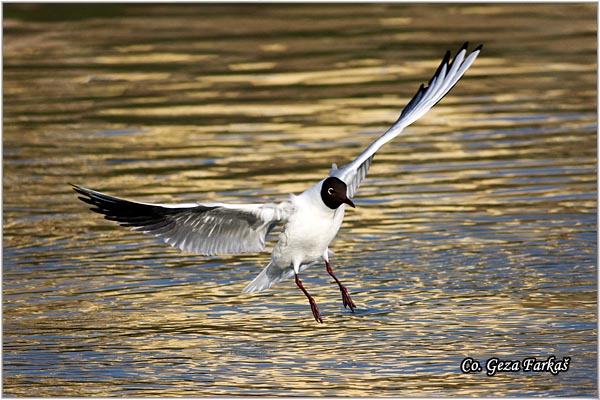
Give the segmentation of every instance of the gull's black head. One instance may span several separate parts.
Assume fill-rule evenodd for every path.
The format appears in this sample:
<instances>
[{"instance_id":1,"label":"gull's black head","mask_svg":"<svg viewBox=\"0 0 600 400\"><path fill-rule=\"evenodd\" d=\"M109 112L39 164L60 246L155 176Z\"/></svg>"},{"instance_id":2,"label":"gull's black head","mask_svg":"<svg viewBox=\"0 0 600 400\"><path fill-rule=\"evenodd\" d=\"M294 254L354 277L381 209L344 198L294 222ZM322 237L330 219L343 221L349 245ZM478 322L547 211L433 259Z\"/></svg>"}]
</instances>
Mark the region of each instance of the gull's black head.
<instances>
[{"instance_id":1,"label":"gull's black head","mask_svg":"<svg viewBox=\"0 0 600 400\"><path fill-rule=\"evenodd\" d=\"M326 206L332 209L336 209L344 203L349 205L354 208L355 206L353 202L347 197L347 186L344 182L339 179L335 177L329 177L323 181L321 192L321 196L322 200Z\"/></svg>"}]
</instances>

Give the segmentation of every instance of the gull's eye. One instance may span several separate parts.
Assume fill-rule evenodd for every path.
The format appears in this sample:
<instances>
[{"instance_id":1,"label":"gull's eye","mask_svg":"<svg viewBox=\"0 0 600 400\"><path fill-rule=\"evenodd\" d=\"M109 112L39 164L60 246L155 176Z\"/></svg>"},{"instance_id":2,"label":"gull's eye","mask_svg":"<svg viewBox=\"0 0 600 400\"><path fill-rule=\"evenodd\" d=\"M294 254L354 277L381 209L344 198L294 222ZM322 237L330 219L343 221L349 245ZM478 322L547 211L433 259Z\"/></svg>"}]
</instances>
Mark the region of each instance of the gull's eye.
<instances>
[{"instance_id":1,"label":"gull's eye","mask_svg":"<svg viewBox=\"0 0 600 400\"><path fill-rule=\"evenodd\" d=\"M327 189L327 193L330 195L333 195L334 191L334 189L330 187L330 188Z\"/></svg>"}]
</instances>

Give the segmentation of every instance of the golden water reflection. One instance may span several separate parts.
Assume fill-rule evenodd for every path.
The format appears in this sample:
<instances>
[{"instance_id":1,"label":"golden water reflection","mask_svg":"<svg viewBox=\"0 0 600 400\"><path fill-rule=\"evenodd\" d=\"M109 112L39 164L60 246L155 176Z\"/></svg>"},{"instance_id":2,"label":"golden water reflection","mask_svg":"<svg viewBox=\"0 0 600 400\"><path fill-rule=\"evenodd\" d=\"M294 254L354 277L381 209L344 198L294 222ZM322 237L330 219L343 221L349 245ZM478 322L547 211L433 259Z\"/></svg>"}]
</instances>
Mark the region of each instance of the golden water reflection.
<instances>
[{"instance_id":1,"label":"golden water reflection","mask_svg":"<svg viewBox=\"0 0 600 400\"><path fill-rule=\"evenodd\" d=\"M134 5L72 6L6 5L4 25L4 226L3 383L5 394L15 396L187 396L250 395L355 396L597 396L596 147L596 8L594 4L442 5L381 3L365 5ZM244 286L269 261L268 253L208 258L182 254L140 234L121 229L88 212L67 185L73 183L148 202L202 201L255 202L286 200L326 174L332 163L346 164L390 124L421 82L426 80L447 48L454 50L466 40L485 45L483 54L456 89L423 119L381 150L334 244L334 267L360 307L354 315L343 309L338 291L321 268L308 269L303 280L320 305L326 323L315 325L304 298L290 280L262 294L240 294ZM555 377L549 374L460 374L463 357L543 358L552 355L573 358L573 368Z\"/></svg>"}]
</instances>

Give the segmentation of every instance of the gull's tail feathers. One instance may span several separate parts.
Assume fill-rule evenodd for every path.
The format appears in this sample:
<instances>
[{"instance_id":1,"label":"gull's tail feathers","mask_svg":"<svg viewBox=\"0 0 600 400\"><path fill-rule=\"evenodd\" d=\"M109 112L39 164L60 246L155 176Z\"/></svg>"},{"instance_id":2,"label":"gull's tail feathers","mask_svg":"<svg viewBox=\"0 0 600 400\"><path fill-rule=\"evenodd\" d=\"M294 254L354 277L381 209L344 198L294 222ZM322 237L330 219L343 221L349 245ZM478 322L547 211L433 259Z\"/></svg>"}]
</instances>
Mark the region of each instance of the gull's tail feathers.
<instances>
[{"instance_id":1,"label":"gull's tail feathers","mask_svg":"<svg viewBox=\"0 0 600 400\"><path fill-rule=\"evenodd\" d=\"M290 278L294 276L294 270L291 266L288 268L283 268L274 266L272 261L243 289L243 293L261 292L269 288L287 278ZM310 263L301 265L299 270L301 272L318 263L323 261L323 258ZM332 256L333 254L332 250L327 249L328 256Z\"/></svg>"},{"instance_id":2,"label":"gull's tail feathers","mask_svg":"<svg viewBox=\"0 0 600 400\"><path fill-rule=\"evenodd\" d=\"M283 270L271 268L271 262L261 272L261 273L254 278L243 290L244 293L260 292L267 289L286 278L290 271L293 273L293 270Z\"/></svg>"}]
</instances>

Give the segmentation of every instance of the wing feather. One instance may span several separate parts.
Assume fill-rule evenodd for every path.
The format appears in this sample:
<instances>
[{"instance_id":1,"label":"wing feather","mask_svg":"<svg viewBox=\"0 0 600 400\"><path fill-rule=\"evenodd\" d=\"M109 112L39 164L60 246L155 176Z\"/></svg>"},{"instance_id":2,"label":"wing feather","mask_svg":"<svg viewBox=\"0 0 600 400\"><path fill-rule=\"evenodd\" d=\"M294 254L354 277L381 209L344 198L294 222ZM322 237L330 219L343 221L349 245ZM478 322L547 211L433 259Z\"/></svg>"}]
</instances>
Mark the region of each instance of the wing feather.
<instances>
[{"instance_id":1,"label":"wing feather","mask_svg":"<svg viewBox=\"0 0 600 400\"><path fill-rule=\"evenodd\" d=\"M370 145L352 162L341 168L331 170L330 175L339 178L348 185L348 197L353 198L361 183L367 174L375 154L379 148L402 132L405 127L411 124L423 116L434 106L446 96L475 60L481 51L482 45L478 47L466 57L468 44L465 43L451 62L449 50L445 55L441 63L427 85L421 84L418 90L402 111L399 118L389 129Z\"/></svg>"},{"instance_id":2,"label":"wing feather","mask_svg":"<svg viewBox=\"0 0 600 400\"><path fill-rule=\"evenodd\" d=\"M292 210L292 205L286 202L279 204L242 204L234 205L218 203L210 204L193 203L174 205L151 204L131 201L115 197L79 186L73 185L73 189L81 195L79 199L92 206L91 210L104 215L107 220L116 221L119 225L129 227L133 230L157 236L172 246L191 253L208 255L256 252L264 250L266 237L277 223L285 221Z\"/></svg>"}]
</instances>

